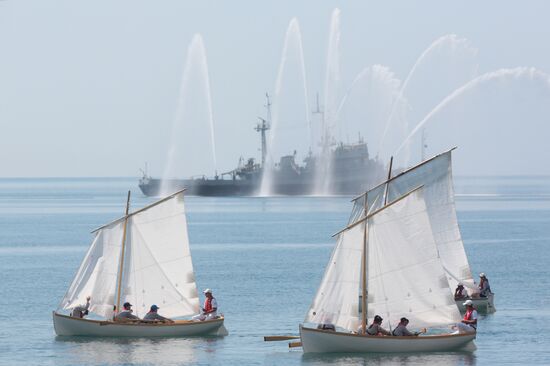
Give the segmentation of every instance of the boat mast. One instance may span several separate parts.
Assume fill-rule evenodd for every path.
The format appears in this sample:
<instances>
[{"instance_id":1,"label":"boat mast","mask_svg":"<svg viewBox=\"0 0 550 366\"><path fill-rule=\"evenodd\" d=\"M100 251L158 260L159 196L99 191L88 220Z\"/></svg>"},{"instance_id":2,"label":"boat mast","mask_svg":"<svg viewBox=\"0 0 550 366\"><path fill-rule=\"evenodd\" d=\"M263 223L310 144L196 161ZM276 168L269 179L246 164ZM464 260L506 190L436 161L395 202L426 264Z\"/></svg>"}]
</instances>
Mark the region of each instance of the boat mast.
<instances>
[{"instance_id":1,"label":"boat mast","mask_svg":"<svg viewBox=\"0 0 550 366\"><path fill-rule=\"evenodd\" d=\"M123 234L121 250L119 270L117 274L117 292L116 307L116 311L120 311L121 284L124 261L125 245L126 233L128 218L130 199L131 191L129 190L128 192L126 208L125 214L125 218L123 230Z\"/></svg>"},{"instance_id":2,"label":"boat mast","mask_svg":"<svg viewBox=\"0 0 550 366\"><path fill-rule=\"evenodd\" d=\"M257 132L261 132L261 151L262 155L261 158L262 168L265 164L267 152L266 135L266 131L270 129L271 119L271 104L268 93L266 93L267 105L266 103L267 115L267 119L259 118L261 122L257 124L255 128L254 128Z\"/></svg>"},{"instance_id":3,"label":"boat mast","mask_svg":"<svg viewBox=\"0 0 550 366\"><path fill-rule=\"evenodd\" d=\"M393 155L390 159L388 174L384 195L384 207L387 203L388 196L389 190L389 182L391 179L392 168L393 162ZM365 198L366 200L366 197Z\"/></svg>"},{"instance_id":4,"label":"boat mast","mask_svg":"<svg viewBox=\"0 0 550 366\"><path fill-rule=\"evenodd\" d=\"M366 335L367 311L367 262L368 228L368 218L365 222L363 241L362 266L362 304L361 302L362 310L362 334ZM365 195L365 201L364 203L365 217L369 216L368 215L368 204L367 195Z\"/></svg>"}]
</instances>

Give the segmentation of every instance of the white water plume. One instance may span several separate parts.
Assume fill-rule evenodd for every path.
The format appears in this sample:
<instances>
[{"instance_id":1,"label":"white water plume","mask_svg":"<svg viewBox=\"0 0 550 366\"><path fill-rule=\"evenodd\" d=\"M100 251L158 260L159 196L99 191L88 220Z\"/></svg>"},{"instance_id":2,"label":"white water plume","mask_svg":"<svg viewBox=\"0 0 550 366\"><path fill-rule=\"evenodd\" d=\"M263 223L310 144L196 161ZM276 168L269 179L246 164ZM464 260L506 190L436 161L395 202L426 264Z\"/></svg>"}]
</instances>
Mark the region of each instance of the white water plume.
<instances>
[{"instance_id":1,"label":"white water plume","mask_svg":"<svg viewBox=\"0 0 550 366\"><path fill-rule=\"evenodd\" d=\"M413 138L418 138L418 132L430 124L430 136L436 137L429 143L436 149L442 150L454 146L464 147L457 156L459 161L456 165L461 173L472 174L523 174L526 160L539 163L540 174L550 174L547 163L550 153L546 146L550 137L541 133L550 117L550 75L534 68L520 67L512 69L501 69L481 75L457 89L445 98L419 122L395 151L395 155L402 154ZM477 161L476 166L485 166L482 171L472 171L466 161ZM516 148L522 146L521 150Z\"/></svg>"},{"instance_id":2,"label":"white water plume","mask_svg":"<svg viewBox=\"0 0 550 366\"><path fill-rule=\"evenodd\" d=\"M439 101L454 90L476 76L478 68L477 57L478 50L471 45L469 41L454 34L449 34L441 37L436 40L422 53L413 66L403 84L385 126L379 145L379 152L385 159L389 157L382 155L382 151L393 151L396 145L387 142L387 137L390 131L405 129L410 132L409 121L417 121L423 116ZM410 107L405 115L401 109L404 99ZM404 160L409 160L411 152L409 146L404 153L410 155ZM387 143L391 146L386 147Z\"/></svg>"},{"instance_id":3,"label":"white water plume","mask_svg":"<svg viewBox=\"0 0 550 366\"><path fill-rule=\"evenodd\" d=\"M172 189L168 183L169 179L201 175L207 173L214 174L217 170L214 130L210 84L206 54L203 40L200 34L195 34L188 47L186 60L181 81L177 108L173 124L170 144L168 149L167 158L161 185L161 195L169 194ZM211 152L205 156L200 155L205 151Z\"/></svg>"},{"instance_id":4,"label":"white water plume","mask_svg":"<svg viewBox=\"0 0 550 366\"><path fill-rule=\"evenodd\" d=\"M358 134L367 142L371 154L381 148L373 149L374 143L379 143L386 122L390 113L403 114L408 107L405 98L398 96L401 89L401 82L388 67L381 65L374 65L365 68L357 75L341 101L336 113L337 118L341 123L343 134L350 143L356 141ZM396 146L407 136L406 126L402 125L400 129L396 128L392 130L392 134L387 137L392 139L388 145ZM381 156L390 156L382 151Z\"/></svg>"},{"instance_id":5,"label":"white water plume","mask_svg":"<svg viewBox=\"0 0 550 366\"><path fill-rule=\"evenodd\" d=\"M268 141L266 161L263 171L262 182L260 192L261 196L273 195L273 185L275 162L282 156L295 154L297 162L301 162L311 148L311 139L310 112L306 73L301 33L298 20L294 17L289 23L286 33L275 86L275 92L273 97L271 127ZM302 118L299 110L304 110ZM300 84L296 87L296 79Z\"/></svg>"},{"instance_id":6,"label":"white water plume","mask_svg":"<svg viewBox=\"0 0 550 366\"><path fill-rule=\"evenodd\" d=\"M335 131L338 126L337 111L341 98L340 42L341 35L340 30L340 10L336 7L332 12L330 24L327 50L324 89L324 110L319 133L314 134L320 137L320 149L314 149L318 151L316 165L314 195L326 195L331 190L332 180L332 162L330 158L330 149L333 137L336 132L340 135L340 131Z\"/></svg>"}]
</instances>

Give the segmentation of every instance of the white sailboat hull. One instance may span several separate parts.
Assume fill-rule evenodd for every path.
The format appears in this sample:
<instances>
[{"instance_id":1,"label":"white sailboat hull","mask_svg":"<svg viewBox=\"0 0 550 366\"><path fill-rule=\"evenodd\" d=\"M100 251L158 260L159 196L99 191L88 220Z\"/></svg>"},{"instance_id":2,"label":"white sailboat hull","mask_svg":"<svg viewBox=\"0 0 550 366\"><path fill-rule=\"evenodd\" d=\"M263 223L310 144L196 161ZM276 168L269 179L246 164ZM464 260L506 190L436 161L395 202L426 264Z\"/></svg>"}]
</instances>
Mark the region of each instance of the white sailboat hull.
<instances>
[{"instance_id":1,"label":"white sailboat hull","mask_svg":"<svg viewBox=\"0 0 550 366\"><path fill-rule=\"evenodd\" d=\"M53 321L56 334L60 336L84 336L107 337L167 337L217 335L226 335L227 332L224 326L224 318L202 321L177 321L174 323L119 323L108 321L103 321L75 318L53 312Z\"/></svg>"},{"instance_id":2,"label":"white sailboat hull","mask_svg":"<svg viewBox=\"0 0 550 366\"><path fill-rule=\"evenodd\" d=\"M478 313L487 314L493 313L497 310L494 305L494 294L490 294L488 297L472 298L467 298L472 301L474 306ZM465 313L466 309L463 304L466 300L465 298L461 300L457 300L456 303L461 313Z\"/></svg>"},{"instance_id":3,"label":"white sailboat hull","mask_svg":"<svg viewBox=\"0 0 550 366\"><path fill-rule=\"evenodd\" d=\"M392 353L427 352L450 351L463 349L473 342L477 334L451 334L427 336L409 337L379 336L364 336L356 334L336 332L334 331L313 329L300 326L300 334L303 351L305 353Z\"/></svg>"}]
</instances>

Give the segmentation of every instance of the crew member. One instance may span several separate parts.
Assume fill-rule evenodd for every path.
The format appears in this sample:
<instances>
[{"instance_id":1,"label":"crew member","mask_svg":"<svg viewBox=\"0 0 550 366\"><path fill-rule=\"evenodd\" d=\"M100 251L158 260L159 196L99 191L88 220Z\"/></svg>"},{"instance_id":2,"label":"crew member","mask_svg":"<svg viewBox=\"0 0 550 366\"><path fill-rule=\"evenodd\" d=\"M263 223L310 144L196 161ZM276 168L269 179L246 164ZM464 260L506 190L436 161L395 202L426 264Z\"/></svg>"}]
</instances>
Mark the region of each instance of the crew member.
<instances>
[{"instance_id":1,"label":"crew member","mask_svg":"<svg viewBox=\"0 0 550 366\"><path fill-rule=\"evenodd\" d=\"M461 323L456 323L456 327L460 333L475 333L477 329L477 322L478 314L475 308L474 308L472 300L466 300L463 304L466 308L466 312L463 319Z\"/></svg>"},{"instance_id":2,"label":"crew member","mask_svg":"<svg viewBox=\"0 0 550 366\"><path fill-rule=\"evenodd\" d=\"M159 307L156 305L152 305L149 312L144 316L143 320L148 321L157 321L173 323L174 321L168 318L162 316L158 314L157 310L158 312Z\"/></svg>"},{"instance_id":3,"label":"crew member","mask_svg":"<svg viewBox=\"0 0 550 366\"><path fill-rule=\"evenodd\" d=\"M124 310L117 314L115 318L115 321L139 320L140 320L139 317L138 317L133 314L132 315L132 311L131 307L134 306L128 302L126 302L122 305Z\"/></svg>"},{"instance_id":4,"label":"crew member","mask_svg":"<svg viewBox=\"0 0 550 366\"><path fill-rule=\"evenodd\" d=\"M203 321L217 318L217 313L218 305L216 299L213 297L211 289L207 288L203 292L206 298L202 310L201 308L201 313L193 317L193 320L198 320Z\"/></svg>"},{"instance_id":5,"label":"crew member","mask_svg":"<svg viewBox=\"0 0 550 366\"><path fill-rule=\"evenodd\" d=\"M86 299L86 303L84 306L83 304L79 305L72 309L70 316L73 317L80 318L84 318L84 316L88 315L89 312L90 302L91 297L87 295Z\"/></svg>"}]
</instances>

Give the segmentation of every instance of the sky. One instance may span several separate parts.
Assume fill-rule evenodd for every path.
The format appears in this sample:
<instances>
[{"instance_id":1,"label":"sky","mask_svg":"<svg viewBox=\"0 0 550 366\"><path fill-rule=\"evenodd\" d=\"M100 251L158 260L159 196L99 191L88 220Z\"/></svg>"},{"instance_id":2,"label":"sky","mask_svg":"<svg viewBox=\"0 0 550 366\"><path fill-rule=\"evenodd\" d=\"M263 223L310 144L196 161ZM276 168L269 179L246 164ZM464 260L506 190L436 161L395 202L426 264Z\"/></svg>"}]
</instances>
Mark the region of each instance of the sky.
<instances>
[{"instance_id":1,"label":"sky","mask_svg":"<svg viewBox=\"0 0 550 366\"><path fill-rule=\"evenodd\" d=\"M259 157L259 136L253 129L260 116L265 116L265 92L275 95L287 28L296 17L301 33L309 108L313 108L316 92L324 105L327 92L344 96L361 70L380 64L388 81L378 88L364 81L351 92L339 120L348 130L339 132L338 139L353 141L355 124L369 145L370 154L386 161L418 123L433 112L426 122L425 135L428 156L457 145L454 172L463 175L550 175L548 140L550 134L550 49L547 42L550 38L549 1L364 1L102 1L2 0L0 10L0 177L80 177L137 176L147 162L150 175L159 176L165 172L170 150L191 160L195 168L181 167L181 175L208 174L232 170L241 157ZM207 105L200 89L200 80L182 92L182 80L192 41L200 33L206 57L215 149L199 137L208 123L192 113L181 113L182 95L197 94L188 104ZM302 77L295 44L289 50L275 112L279 120L306 119ZM392 102L423 52L437 39L453 33L472 54L442 50L429 55L417 68L405 89L407 125L389 125L386 152L378 148ZM331 21L335 8L339 9L339 48L327 56ZM401 148L402 165L411 164L419 150L418 133L405 154ZM338 78L326 92L326 66L338 59ZM303 149L305 136L300 132L290 139ZM190 68L191 78L200 78L198 67ZM281 129L278 139L289 134Z\"/></svg>"}]
</instances>

